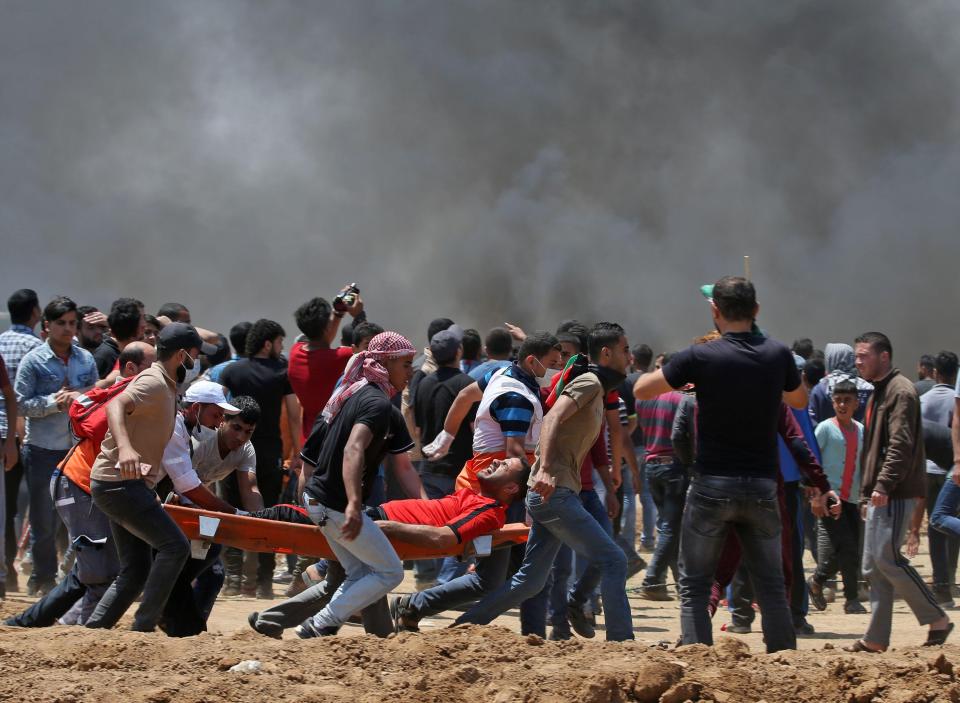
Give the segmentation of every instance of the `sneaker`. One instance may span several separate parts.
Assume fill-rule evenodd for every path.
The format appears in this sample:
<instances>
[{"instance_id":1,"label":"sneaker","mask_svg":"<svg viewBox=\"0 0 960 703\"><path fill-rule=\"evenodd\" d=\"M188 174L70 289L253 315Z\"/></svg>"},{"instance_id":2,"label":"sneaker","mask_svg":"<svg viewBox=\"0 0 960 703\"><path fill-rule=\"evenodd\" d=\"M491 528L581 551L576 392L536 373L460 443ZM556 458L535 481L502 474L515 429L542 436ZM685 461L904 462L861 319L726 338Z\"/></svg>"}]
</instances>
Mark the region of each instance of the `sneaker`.
<instances>
[{"instance_id":1,"label":"sneaker","mask_svg":"<svg viewBox=\"0 0 960 703\"><path fill-rule=\"evenodd\" d=\"M806 580L809 596L809 600L817 610L822 611L827 608L827 603L823 594L823 586L812 576Z\"/></svg>"},{"instance_id":2,"label":"sneaker","mask_svg":"<svg viewBox=\"0 0 960 703\"><path fill-rule=\"evenodd\" d=\"M339 628L329 627L318 628L314 626L312 619L308 619L295 628L295 634L301 639L308 639L322 637L333 636L337 634Z\"/></svg>"},{"instance_id":3,"label":"sneaker","mask_svg":"<svg viewBox=\"0 0 960 703\"><path fill-rule=\"evenodd\" d=\"M390 613L394 626L395 633L406 632L419 632L419 628L417 624L412 625L406 624L405 620L412 619L409 612L410 595L403 596L394 598L390 605Z\"/></svg>"},{"instance_id":4,"label":"sneaker","mask_svg":"<svg viewBox=\"0 0 960 703\"><path fill-rule=\"evenodd\" d=\"M299 594L308 588L307 584L301 579L294 579L287 587L284 592L285 598L291 598Z\"/></svg>"},{"instance_id":5,"label":"sneaker","mask_svg":"<svg viewBox=\"0 0 960 703\"><path fill-rule=\"evenodd\" d=\"M285 585L290 584L294 580L294 576L290 571L282 570L274 573L272 577L272 582L276 584Z\"/></svg>"},{"instance_id":6,"label":"sneaker","mask_svg":"<svg viewBox=\"0 0 960 703\"><path fill-rule=\"evenodd\" d=\"M868 612L859 601L854 599L855 600L847 600L844 605L844 612L847 614L865 614Z\"/></svg>"},{"instance_id":7,"label":"sneaker","mask_svg":"<svg viewBox=\"0 0 960 703\"><path fill-rule=\"evenodd\" d=\"M795 634L803 636L815 634L815 628L804 618L794 624Z\"/></svg>"},{"instance_id":8,"label":"sneaker","mask_svg":"<svg viewBox=\"0 0 960 703\"><path fill-rule=\"evenodd\" d=\"M245 584L240 587L240 595L244 597L255 598L257 594L257 586L255 585Z\"/></svg>"},{"instance_id":9,"label":"sneaker","mask_svg":"<svg viewBox=\"0 0 960 703\"><path fill-rule=\"evenodd\" d=\"M641 599L653 601L673 601L674 599L667 591L666 586L642 586L638 594Z\"/></svg>"},{"instance_id":10,"label":"sneaker","mask_svg":"<svg viewBox=\"0 0 960 703\"><path fill-rule=\"evenodd\" d=\"M567 609L567 618L574 632L581 637L591 639L595 637L595 632L593 620L584 610L582 606L578 606L568 602Z\"/></svg>"},{"instance_id":11,"label":"sneaker","mask_svg":"<svg viewBox=\"0 0 960 703\"><path fill-rule=\"evenodd\" d=\"M273 585L270 581L266 583L258 584L255 592L256 598L262 600L274 600L274 596Z\"/></svg>"},{"instance_id":12,"label":"sneaker","mask_svg":"<svg viewBox=\"0 0 960 703\"><path fill-rule=\"evenodd\" d=\"M638 556L628 560L627 569L627 579L629 579L647 568L647 561Z\"/></svg>"},{"instance_id":13,"label":"sneaker","mask_svg":"<svg viewBox=\"0 0 960 703\"><path fill-rule=\"evenodd\" d=\"M240 585L233 583L228 583L223 588L220 595L227 597L235 597L240 596L241 592Z\"/></svg>"},{"instance_id":14,"label":"sneaker","mask_svg":"<svg viewBox=\"0 0 960 703\"><path fill-rule=\"evenodd\" d=\"M248 623L252 629L259 634L279 640L282 639L282 635L279 631L275 633L266 631L264 628L258 627L259 612L255 611L248 616Z\"/></svg>"},{"instance_id":15,"label":"sneaker","mask_svg":"<svg viewBox=\"0 0 960 703\"><path fill-rule=\"evenodd\" d=\"M743 625L731 624L726 627L725 631L728 633L745 635L746 634L750 634L752 631L752 627L749 625Z\"/></svg>"},{"instance_id":16,"label":"sneaker","mask_svg":"<svg viewBox=\"0 0 960 703\"><path fill-rule=\"evenodd\" d=\"M572 633L568 630L564 630L556 627L551 629L548 640L552 641L566 641L572 639Z\"/></svg>"}]
</instances>

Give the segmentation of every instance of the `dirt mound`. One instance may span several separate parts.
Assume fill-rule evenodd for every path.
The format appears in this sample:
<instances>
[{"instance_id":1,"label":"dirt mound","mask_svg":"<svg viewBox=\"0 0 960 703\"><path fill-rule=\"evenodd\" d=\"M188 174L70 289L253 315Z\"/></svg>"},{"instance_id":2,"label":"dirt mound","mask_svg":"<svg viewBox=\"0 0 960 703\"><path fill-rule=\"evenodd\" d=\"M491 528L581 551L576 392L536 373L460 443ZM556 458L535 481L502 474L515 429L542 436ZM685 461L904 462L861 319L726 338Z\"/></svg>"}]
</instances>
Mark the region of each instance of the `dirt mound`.
<instances>
[{"instance_id":1,"label":"dirt mound","mask_svg":"<svg viewBox=\"0 0 960 703\"><path fill-rule=\"evenodd\" d=\"M960 662L960 648L948 647L941 652L911 648L879 656L846 654L832 649L771 655L752 653L742 641L722 637L714 648L697 645L666 652L642 642L620 644L581 641L546 642L536 637L524 637L498 627L467 627L377 639L365 636L275 641L244 630L229 635L209 634L179 640L118 630L107 632L64 626L35 631L0 627L0 700L67 703L90 701L198 703L208 701L354 701L361 703L395 700L447 703L457 700L606 703L620 701L656 703L767 701L773 702L914 703L938 701L960 703L960 685L955 681L954 664ZM229 670L246 659L262 663L255 674Z\"/></svg>"}]
</instances>

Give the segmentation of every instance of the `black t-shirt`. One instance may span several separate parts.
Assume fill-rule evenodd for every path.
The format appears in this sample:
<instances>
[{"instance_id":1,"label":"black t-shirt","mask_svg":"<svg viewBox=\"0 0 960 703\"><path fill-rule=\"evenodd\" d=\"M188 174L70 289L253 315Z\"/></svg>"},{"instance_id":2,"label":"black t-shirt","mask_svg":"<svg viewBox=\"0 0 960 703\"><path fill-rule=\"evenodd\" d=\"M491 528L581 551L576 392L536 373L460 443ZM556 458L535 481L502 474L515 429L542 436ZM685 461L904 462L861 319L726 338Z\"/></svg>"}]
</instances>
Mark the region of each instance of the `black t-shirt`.
<instances>
[{"instance_id":1,"label":"black t-shirt","mask_svg":"<svg viewBox=\"0 0 960 703\"><path fill-rule=\"evenodd\" d=\"M475 382L470 376L450 367L444 367L423 378L418 387L414 405L415 424L421 431L421 444L426 445L433 441L443 428L446 416L454 400L462 389ZM459 473L463 466L472 456L472 435L471 424L475 418L475 406L461 424L448 454L438 461L428 461L423 465L428 472L453 476Z\"/></svg>"},{"instance_id":2,"label":"black t-shirt","mask_svg":"<svg viewBox=\"0 0 960 703\"><path fill-rule=\"evenodd\" d=\"M283 360L274 358L249 358L239 360L227 366L220 375L220 383L228 389L233 397L246 395L252 397L260 405L261 415L251 439L255 443L259 440L281 440L280 421L284 397L294 393L287 377L287 365Z\"/></svg>"},{"instance_id":3,"label":"black t-shirt","mask_svg":"<svg viewBox=\"0 0 960 703\"><path fill-rule=\"evenodd\" d=\"M697 457L695 469L704 474L776 478L778 467L777 424L782 392L795 390L800 384L800 377L792 354L786 346L772 339L749 333L726 333L722 338L706 344L692 346L674 355L662 370L667 381L675 389L692 382L695 386L697 401Z\"/></svg>"},{"instance_id":4,"label":"black t-shirt","mask_svg":"<svg viewBox=\"0 0 960 703\"><path fill-rule=\"evenodd\" d=\"M106 337L93 353L94 358L99 376L102 381L114 368L119 357L120 353L119 347L114 339Z\"/></svg>"},{"instance_id":5,"label":"black t-shirt","mask_svg":"<svg viewBox=\"0 0 960 703\"><path fill-rule=\"evenodd\" d=\"M413 445L401 413L377 386L370 384L362 388L348 399L329 427L320 417L300 454L303 459L316 467L306 487L307 493L327 507L342 512L348 507L343 477L343 460L344 450L354 425L363 424L370 428L374 438L365 450L362 483L362 496L364 500L368 497L380 465L386 453L397 454L410 450Z\"/></svg>"}]
</instances>

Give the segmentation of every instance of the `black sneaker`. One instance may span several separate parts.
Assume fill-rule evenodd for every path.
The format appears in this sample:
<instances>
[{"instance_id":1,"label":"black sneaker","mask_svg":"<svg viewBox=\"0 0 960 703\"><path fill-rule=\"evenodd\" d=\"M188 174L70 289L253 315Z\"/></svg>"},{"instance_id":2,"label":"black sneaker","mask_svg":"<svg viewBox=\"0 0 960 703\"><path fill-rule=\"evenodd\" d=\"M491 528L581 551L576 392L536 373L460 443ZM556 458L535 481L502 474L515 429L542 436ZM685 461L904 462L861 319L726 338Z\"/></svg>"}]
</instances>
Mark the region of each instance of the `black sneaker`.
<instances>
[{"instance_id":1,"label":"black sneaker","mask_svg":"<svg viewBox=\"0 0 960 703\"><path fill-rule=\"evenodd\" d=\"M810 601L818 611L824 611L827 607L827 602L823 593L823 586L812 576L806 580Z\"/></svg>"},{"instance_id":2,"label":"black sneaker","mask_svg":"<svg viewBox=\"0 0 960 703\"><path fill-rule=\"evenodd\" d=\"M647 562L641 557L637 556L628 560L627 571L627 579L629 579L647 568Z\"/></svg>"},{"instance_id":3,"label":"black sneaker","mask_svg":"<svg viewBox=\"0 0 960 703\"><path fill-rule=\"evenodd\" d=\"M409 608L410 596L407 595L394 598L390 605L390 613L394 626L395 633L406 632L419 632L419 625L408 625L404 623L404 619L410 617Z\"/></svg>"},{"instance_id":4,"label":"black sneaker","mask_svg":"<svg viewBox=\"0 0 960 703\"><path fill-rule=\"evenodd\" d=\"M270 632L263 628L258 626L259 612L255 611L248 616L248 623L252 629L259 634L279 640L282 639L282 632Z\"/></svg>"},{"instance_id":5,"label":"black sneaker","mask_svg":"<svg viewBox=\"0 0 960 703\"><path fill-rule=\"evenodd\" d=\"M735 634L749 634L753 631L750 625L743 625L731 624L726 628L725 632Z\"/></svg>"},{"instance_id":6,"label":"black sneaker","mask_svg":"<svg viewBox=\"0 0 960 703\"><path fill-rule=\"evenodd\" d=\"M552 628L548 639L551 641L566 641L572 639L572 634L569 630L565 630L558 628Z\"/></svg>"},{"instance_id":7,"label":"black sneaker","mask_svg":"<svg viewBox=\"0 0 960 703\"><path fill-rule=\"evenodd\" d=\"M567 618L574 632L581 637L591 639L595 637L595 631L592 617L587 614L582 607L574 604L568 603L567 610Z\"/></svg>"},{"instance_id":8,"label":"black sneaker","mask_svg":"<svg viewBox=\"0 0 960 703\"><path fill-rule=\"evenodd\" d=\"M847 614L865 614L868 612L859 601L854 599L855 600L847 600L844 605L844 612Z\"/></svg>"},{"instance_id":9,"label":"black sneaker","mask_svg":"<svg viewBox=\"0 0 960 703\"><path fill-rule=\"evenodd\" d=\"M798 621L794 624L795 634L802 636L811 635L815 634L815 629L805 618Z\"/></svg>"},{"instance_id":10,"label":"black sneaker","mask_svg":"<svg viewBox=\"0 0 960 703\"><path fill-rule=\"evenodd\" d=\"M256 591L256 598L262 600L273 600L275 596L272 582L257 584Z\"/></svg>"},{"instance_id":11,"label":"black sneaker","mask_svg":"<svg viewBox=\"0 0 960 703\"><path fill-rule=\"evenodd\" d=\"M295 629L295 634L301 639L307 639L332 636L336 635L339 629L335 627L328 627L318 628L314 626L311 619L307 619Z\"/></svg>"}]
</instances>

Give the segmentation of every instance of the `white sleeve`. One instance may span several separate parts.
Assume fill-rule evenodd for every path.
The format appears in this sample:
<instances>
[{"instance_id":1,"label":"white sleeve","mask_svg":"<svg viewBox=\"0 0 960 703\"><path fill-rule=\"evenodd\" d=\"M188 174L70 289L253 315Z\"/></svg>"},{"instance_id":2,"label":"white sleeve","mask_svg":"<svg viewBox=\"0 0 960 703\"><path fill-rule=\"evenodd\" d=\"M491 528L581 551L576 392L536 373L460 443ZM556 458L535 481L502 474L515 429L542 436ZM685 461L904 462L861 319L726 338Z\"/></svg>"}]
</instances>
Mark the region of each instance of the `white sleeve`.
<instances>
[{"instance_id":1,"label":"white sleeve","mask_svg":"<svg viewBox=\"0 0 960 703\"><path fill-rule=\"evenodd\" d=\"M235 470L241 472L256 473L256 454L252 444L249 440L241 449L242 456Z\"/></svg>"},{"instance_id":2,"label":"white sleeve","mask_svg":"<svg viewBox=\"0 0 960 703\"><path fill-rule=\"evenodd\" d=\"M187 430L182 418L178 413L176 418L174 431L165 448L162 460L163 469L170 477L177 492L182 494L200 486L201 482L192 465L190 450L190 442Z\"/></svg>"}]
</instances>

